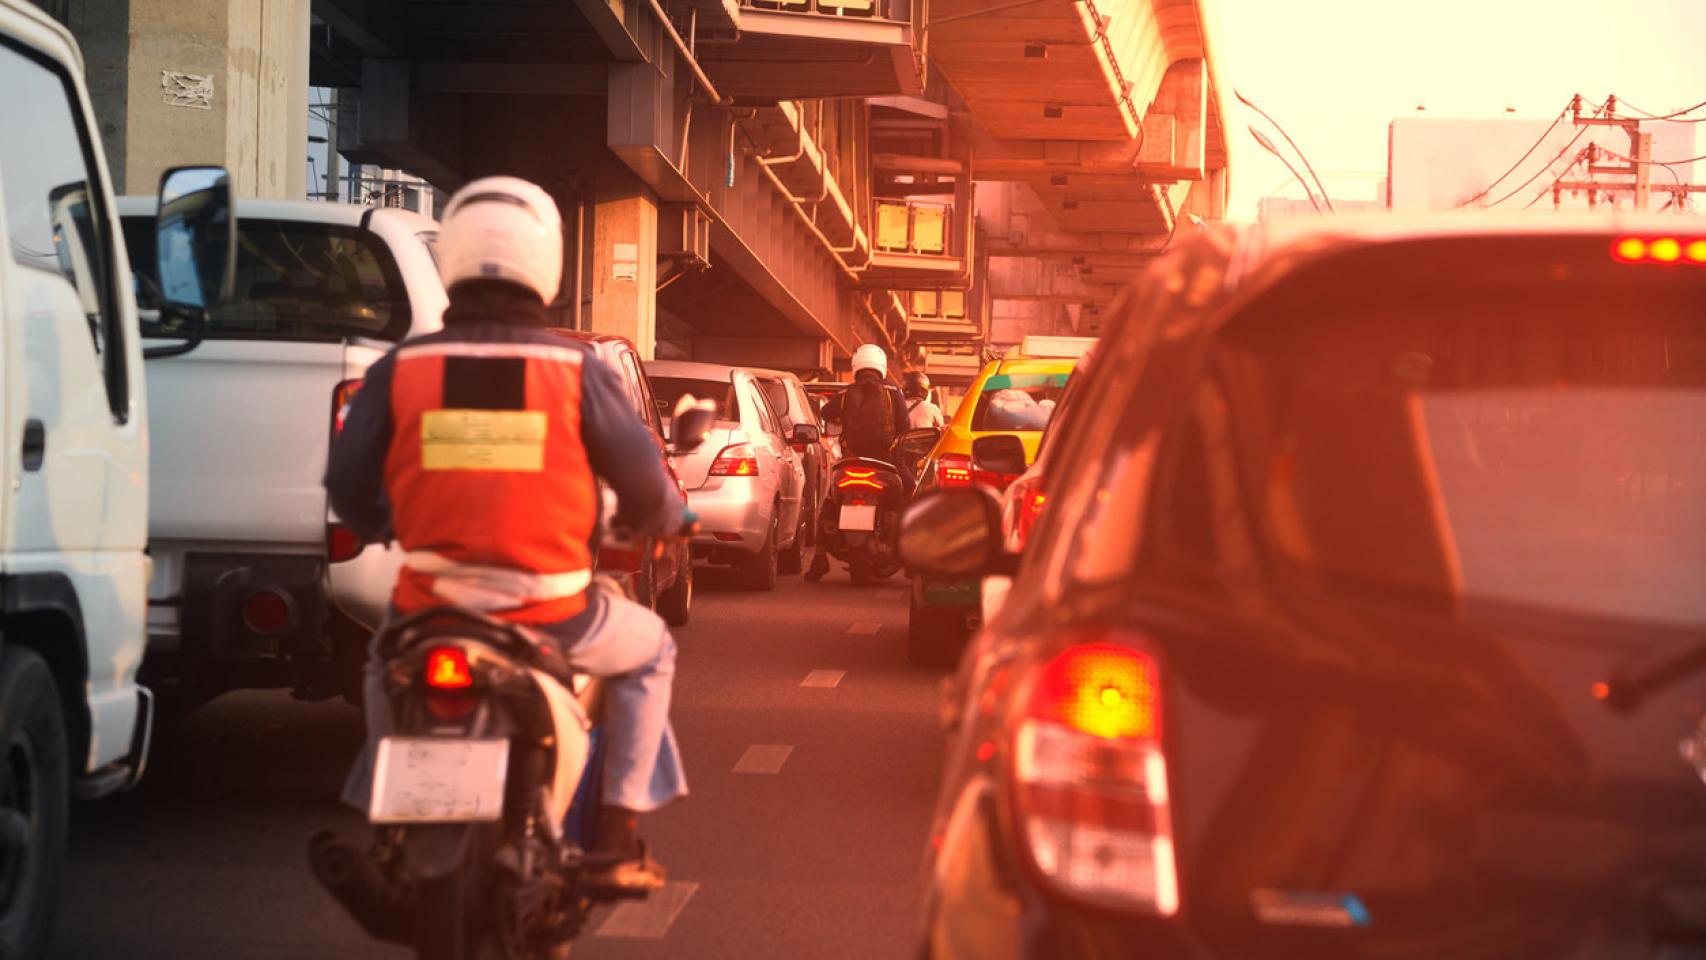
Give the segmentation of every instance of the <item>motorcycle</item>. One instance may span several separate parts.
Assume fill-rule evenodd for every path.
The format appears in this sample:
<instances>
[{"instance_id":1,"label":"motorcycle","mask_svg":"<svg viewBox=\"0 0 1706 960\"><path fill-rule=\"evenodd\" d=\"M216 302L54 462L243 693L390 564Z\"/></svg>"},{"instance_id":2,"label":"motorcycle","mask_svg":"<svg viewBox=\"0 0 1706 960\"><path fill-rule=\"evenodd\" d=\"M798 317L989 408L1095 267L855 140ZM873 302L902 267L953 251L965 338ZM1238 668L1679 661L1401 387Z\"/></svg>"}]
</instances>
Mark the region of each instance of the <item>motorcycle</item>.
<instances>
[{"instance_id":1,"label":"motorcycle","mask_svg":"<svg viewBox=\"0 0 1706 960\"><path fill-rule=\"evenodd\" d=\"M902 568L894 546L900 513L904 505L904 487L896 465L882 460L853 457L836 461L831 470L831 484L819 520L819 536L831 556L847 564L854 586L866 586L878 579L890 577Z\"/></svg>"},{"instance_id":2,"label":"motorcycle","mask_svg":"<svg viewBox=\"0 0 1706 960\"><path fill-rule=\"evenodd\" d=\"M462 607L441 605L388 622L375 637L392 731L377 747L368 813L374 837L363 849L324 829L308 840L309 863L314 876L374 939L413 946L419 960L554 960L565 957L595 904L626 895L589 884L589 877L629 858L588 852L597 830L603 765L602 683L571 668L556 644L535 635L529 628ZM687 396L677 405L674 452L688 452L704 440L715 407ZM619 582L597 574L591 589L626 593ZM690 537L697 526L690 512L678 537Z\"/></svg>"},{"instance_id":3,"label":"motorcycle","mask_svg":"<svg viewBox=\"0 0 1706 960\"><path fill-rule=\"evenodd\" d=\"M378 638L394 732L378 745L369 818L375 828L372 844L362 851L326 830L310 838L309 859L314 875L373 938L413 946L422 960L562 957L600 895L585 884L587 875L622 858L590 855L583 846L595 832L601 764L600 681L572 671L553 645L532 638L527 628L448 605L422 611L389 624Z\"/></svg>"}]
</instances>

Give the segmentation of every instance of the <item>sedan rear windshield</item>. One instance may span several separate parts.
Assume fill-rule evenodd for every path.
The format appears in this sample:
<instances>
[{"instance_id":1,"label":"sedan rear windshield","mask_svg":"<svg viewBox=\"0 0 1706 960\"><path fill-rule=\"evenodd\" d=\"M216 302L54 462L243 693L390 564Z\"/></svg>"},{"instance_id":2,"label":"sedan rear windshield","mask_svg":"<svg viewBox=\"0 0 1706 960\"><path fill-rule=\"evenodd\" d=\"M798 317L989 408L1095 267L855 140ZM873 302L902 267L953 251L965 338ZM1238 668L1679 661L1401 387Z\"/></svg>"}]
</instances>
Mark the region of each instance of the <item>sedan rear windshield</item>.
<instances>
[{"instance_id":1,"label":"sedan rear windshield","mask_svg":"<svg viewBox=\"0 0 1706 960\"><path fill-rule=\"evenodd\" d=\"M670 418L681 395L690 394L697 399L709 399L717 403L716 419L728 421L739 420L738 406L732 381L660 376L653 375L650 379L655 399L663 416Z\"/></svg>"},{"instance_id":2,"label":"sedan rear windshield","mask_svg":"<svg viewBox=\"0 0 1706 960\"><path fill-rule=\"evenodd\" d=\"M1706 620L1706 361L1706 269L1616 262L1606 241L1569 240L1437 243L1419 255L1413 246L1366 251L1291 279L1224 330L1213 359L1212 402L1197 404L1199 429L1230 438L1240 452L1251 507L1274 554L1340 580L1488 599L1579 614L1696 624ZM1219 408L1231 414L1220 428L1202 428L1204 412Z\"/></svg>"},{"instance_id":3,"label":"sedan rear windshield","mask_svg":"<svg viewBox=\"0 0 1706 960\"><path fill-rule=\"evenodd\" d=\"M314 222L240 217L233 298L211 311L206 337L219 339L338 340L350 335L400 341L411 326L409 303L400 272L386 244L373 234L356 226ZM144 337L180 336L186 332L183 318L160 321L156 294L153 217L126 217L122 224L133 270L138 276L137 299Z\"/></svg>"},{"instance_id":4,"label":"sedan rear windshield","mask_svg":"<svg viewBox=\"0 0 1706 960\"><path fill-rule=\"evenodd\" d=\"M974 409L970 429L974 431L1041 431L1046 427L1055 407L1065 390L1070 375L1066 373L993 374L985 380Z\"/></svg>"}]
</instances>

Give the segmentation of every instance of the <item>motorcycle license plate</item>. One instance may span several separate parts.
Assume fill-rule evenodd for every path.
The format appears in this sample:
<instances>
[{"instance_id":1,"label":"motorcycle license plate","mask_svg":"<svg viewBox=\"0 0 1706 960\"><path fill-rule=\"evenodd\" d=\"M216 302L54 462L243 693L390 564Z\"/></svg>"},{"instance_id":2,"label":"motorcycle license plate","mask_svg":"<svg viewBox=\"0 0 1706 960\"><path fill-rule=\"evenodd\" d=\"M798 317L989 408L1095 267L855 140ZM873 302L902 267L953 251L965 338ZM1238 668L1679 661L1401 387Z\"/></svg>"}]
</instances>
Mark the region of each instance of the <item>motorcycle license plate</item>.
<instances>
[{"instance_id":1,"label":"motorcycle license plate","mask_svg":"<svg viewBox=\"0 0 1706 960\"><path fill-rule=\"evenodd\" d=\"M501 818L509 752L508 739L429 738L391 736L381 739L377 753L369 815L373 823L433 823L489 821Z\"/></svg>"},{"instance_id":2,"label":"motorcycle license plate","mask_svg":"<svg viewBox=\"0 0 1706 960\"><path fill-rule=\"evenodd\" d=\"M839 528L843 531L873 531L875 526L877 507L873 505L867 505L847 504L840 507Z\"/></svg>"}]
</instances>

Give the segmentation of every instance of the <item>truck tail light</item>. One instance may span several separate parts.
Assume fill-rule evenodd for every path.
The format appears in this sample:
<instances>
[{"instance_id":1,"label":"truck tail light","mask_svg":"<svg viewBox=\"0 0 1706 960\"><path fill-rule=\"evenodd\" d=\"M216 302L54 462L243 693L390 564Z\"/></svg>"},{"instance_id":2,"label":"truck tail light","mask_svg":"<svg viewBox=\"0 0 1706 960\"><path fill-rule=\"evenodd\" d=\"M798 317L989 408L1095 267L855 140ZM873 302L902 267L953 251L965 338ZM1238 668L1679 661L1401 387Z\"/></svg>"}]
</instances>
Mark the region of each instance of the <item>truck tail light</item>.
<instances>
[{"instance_id":1,"label":"truck tail light","mask_svg":"<svg viewBox=\"0 0 1706 960\"><path fill-rule=\"evenodd\" d=\"M936 486L946 488L971 486L973 480L971 458L967 454L945 453L936 458Z\"/></svg>"},{"instance_id":2,"label":"truck tail light","mask_svg":"<svg viewBox=\"0 0 1706 960\"><path fill-rule=\"evenodd\" d=\"M1034 870L1063 894L1101 906L1171 917L1179 910L1179 890L1174 851L1166 760L1161 741L1162 703L1158 665L1153 658L1122 644L1099 641L1073 645L1043 665L1025 695L1013 729L1011 776L1017 829Z\"/></svg>"},{"instance_id":3,"label":"truck tail light","mask_svg":"<svg viewBox=\"0 0 1706 960\"><path fill-rule=\"evenodd\" d=\"M746 477L757 476L759 471L755 448L749 443L740 443L726 447L718 453L709 471L710 476L725 476Z\"/></svg>"},{"instance_id":4,"label":"truck tail light","mask_svg":"<svg viewBox=\"0 0 1706 960\"><path fill-rule=\"evenodd\" d=\"M331 436L335 439L341 432L345 425L353 399L362 387L363 380L358 378L341 381L334 388L331 405L332 415L332 425Z\"/></svg>"},{"instance_id":5,"label":"truck tail light","mask_svg":"<svg viewBox=\"0 0 1706 960\"><path fill-rule=\"evenodd\" d=\"M329 523L327 530L327 551L329 562L335 563L348 561L357 557L362 551L363 545L359 537L347 527L338 523Z\"/></svg>"}]
</instances>

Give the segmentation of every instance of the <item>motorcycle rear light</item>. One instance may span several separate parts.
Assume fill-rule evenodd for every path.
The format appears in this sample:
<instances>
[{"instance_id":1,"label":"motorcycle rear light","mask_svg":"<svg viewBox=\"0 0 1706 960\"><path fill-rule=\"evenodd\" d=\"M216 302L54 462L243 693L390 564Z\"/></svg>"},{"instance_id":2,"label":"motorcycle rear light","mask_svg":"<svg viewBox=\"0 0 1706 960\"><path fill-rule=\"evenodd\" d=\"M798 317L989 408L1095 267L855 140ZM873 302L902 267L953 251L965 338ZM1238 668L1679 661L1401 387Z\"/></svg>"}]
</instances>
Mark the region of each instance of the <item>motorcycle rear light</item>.
<instances>
[{"instance_id":1,"label":"motorcycle rear light","mask_svg":"<svg viewBox=\"0 0 1706 960\"><path fill-rule=\"evenodd\" d=\"M344 562L354 559L362 552L363 545L358 537L346 526L334 523L328 525L327 544L328 560L333 563Z\"/></svg>"},{"instance_id":2,"label":"motorcycle rear light","mask_svg":"<svg viewBox=\"0 0 1706 960\"><path fill-rule=\"evenodd\" d=\"M741 534L734 532L716 532L712 534L716 540L723 542L731 542L736 543L741 542L742 538Z\"/></svg>"},{"instance_id":3,"label":"motorcycle rear light","mask_svg":"<svg viewBox=\"0 0 1706 960\"><path fill-rule=\"evenodd\" d=\"M854 469L848 469L843 472L837 482L838 489L865 488L881 491L885 488L884 484L877 476L877 471L873 469L860 470Z\"/></svg>"},{"instance_id":4,"label":"motorcycle rear light","mask_svg":"<svg viewBox=\"0 0 1706 960\"><path fill-rule=\"evenodd\" d=\"M284 632L290 627L293 616L293 607L289 598L277 590L265 589L251 594L244 602L241 613L244 624L250 631L263 636L273 636Z\"/></svg>"},{"instance_id":5,"label":"motorcycle rear light","mask_svg":"<svg viewBox=\"0 0 1706 960\"><path fill-rule=\"evenodd\" d=\"M431 690L452 691L466 690L474 685L471 670L465 651L457 647L439 647L430 650L425 661L424 676L426 686Z\"/></svg>"},{"instance_id":6,"label":"motorcycle rear light","mask_svg":"<svg viewBox=\"0 0 1706 960\"><path fill-rule=\"evenodd\" d=\"M1011 770L1015 815L1030 861L1042 878L1065 894L1099 905L1171 917L1180 909L1166 761L1160 738L1162 716L1158 667L1153 659L1129 647L1101 641L1072 646L1040 668L1017 716L1013 734Z\"/></svg>"},{"instance_id":7,"label":"motorcycle rear light","mask_svg":"<svg viewBox=\"0 0 1706 960\"><path fill-rule=\"evenodd\" d=\"M937 480L938 487L961 487L970 486L973 482L971 460L967 454L943 454L936 460Z\"/></svg>"},{"instance_id":8,"label":"motorcycle rear light","mask_svg":"<svg viewBox=\"0 0 1706 960\"><path fill-rule=\"evenodd\" d=\"M352 401L361 388L364 381L358 378L341 381L334 388L331 407L333 417L331 434L334 439L340 434L345 425Z\"/></svg>"},{"instance_id":9,"label":"motorcycle rear light","mask_svg":"<svg viewBox=\"0 0 1706 960\"><path fill-rule=\"evenodd\" d=\"M710 476L729 476L744 477L757 476L759 471L755 448L749 443L741 443L725 447L717 456L713 462L709 472Z\"/></svg>"}]
</instances>

